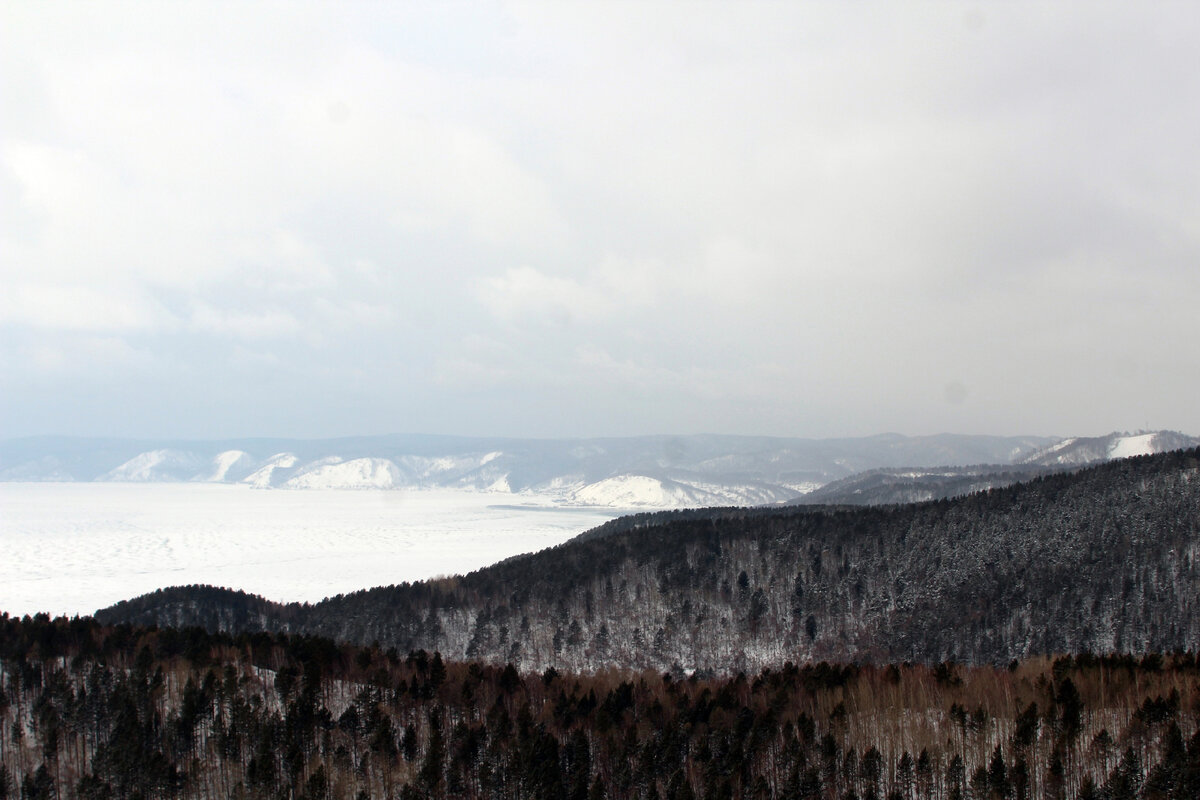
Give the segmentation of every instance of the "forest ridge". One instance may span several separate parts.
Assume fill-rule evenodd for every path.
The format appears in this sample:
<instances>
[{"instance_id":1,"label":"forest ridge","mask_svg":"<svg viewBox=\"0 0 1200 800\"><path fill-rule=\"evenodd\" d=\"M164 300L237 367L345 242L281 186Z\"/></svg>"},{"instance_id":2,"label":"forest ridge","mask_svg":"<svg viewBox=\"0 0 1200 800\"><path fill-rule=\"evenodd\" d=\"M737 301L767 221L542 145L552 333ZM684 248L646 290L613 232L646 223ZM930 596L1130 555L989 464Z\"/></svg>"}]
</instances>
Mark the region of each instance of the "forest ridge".
<instances>
[{"instance_id":1,"label":"forest ridge","mask_svg":"<svg viewBox=\"0 0 1200 800\"><path fill-rule=\"evenodd\" d=\"M366 590L307 605L283 605L239 592L206 587L173 587L97 612L101 622L203 627L211 631L304 633L409 650L439 651L448 659L511 663L523 670L651 669L658 672L727 674L814 660L996 663L1052 653L1145 653L1192 649L1200 645L1200 451L1194 449L1131 458L949 500L875 508L826 507L694 510L625 517L556 548L512 559L465 576Z\"/></svg>"}]
</instances>

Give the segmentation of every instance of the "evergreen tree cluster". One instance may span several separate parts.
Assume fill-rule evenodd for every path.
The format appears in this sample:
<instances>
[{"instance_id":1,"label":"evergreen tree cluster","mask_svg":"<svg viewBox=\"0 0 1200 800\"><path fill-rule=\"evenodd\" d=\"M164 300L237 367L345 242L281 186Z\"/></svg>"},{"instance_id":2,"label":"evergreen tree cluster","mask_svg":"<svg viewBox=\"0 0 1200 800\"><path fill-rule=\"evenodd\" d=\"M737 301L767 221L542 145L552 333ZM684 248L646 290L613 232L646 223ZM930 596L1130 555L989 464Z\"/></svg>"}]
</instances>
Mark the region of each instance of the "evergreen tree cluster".
<instances>
[{"instance_id":1,"label":"evergreen tree cluster","mask_svg":"<svg viewBox=\"0 0 1200 800\"><path fill-rule=\"evenodd\" d=\"M147 629L40 617L0 618L0 798L277 798L327 800L382 798L760 799L775 798L931 798L1156 800L1200 797L1200 665L1192 653L1034 659L1001 667L969 667L948 662L931 665L792 665L720 678L615 670L583 675L548 669L538 675L504 665L444 661L438 653L349 646L310 636L208 633L200 629Z\"/></svg>"}]
</instances>

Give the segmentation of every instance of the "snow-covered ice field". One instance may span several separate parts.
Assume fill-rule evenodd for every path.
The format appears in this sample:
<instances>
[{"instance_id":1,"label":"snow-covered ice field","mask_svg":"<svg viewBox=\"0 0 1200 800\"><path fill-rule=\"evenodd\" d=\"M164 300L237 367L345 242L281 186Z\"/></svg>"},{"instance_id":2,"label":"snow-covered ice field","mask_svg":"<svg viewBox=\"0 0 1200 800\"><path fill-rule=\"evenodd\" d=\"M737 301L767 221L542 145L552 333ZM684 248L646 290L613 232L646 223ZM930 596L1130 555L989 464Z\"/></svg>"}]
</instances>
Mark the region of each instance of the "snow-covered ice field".
<instances>
[{"instance_id":1,"label":"snow-covered ice field","mask_svg":"<svg viewBox=\"0 0 1200 800\"><path fill-rule=\"evenodd\" d=\"M202 583L241 589L280 601L310 601L363 588L474 570L510 556L553 546L620 514L617 510L556 508L548 498L451 490L262 490L223 484L0 483L0 610L16 615L45 611L54 614L87 614L112 603L167 586Z\"/></svg>"}]
</instances>

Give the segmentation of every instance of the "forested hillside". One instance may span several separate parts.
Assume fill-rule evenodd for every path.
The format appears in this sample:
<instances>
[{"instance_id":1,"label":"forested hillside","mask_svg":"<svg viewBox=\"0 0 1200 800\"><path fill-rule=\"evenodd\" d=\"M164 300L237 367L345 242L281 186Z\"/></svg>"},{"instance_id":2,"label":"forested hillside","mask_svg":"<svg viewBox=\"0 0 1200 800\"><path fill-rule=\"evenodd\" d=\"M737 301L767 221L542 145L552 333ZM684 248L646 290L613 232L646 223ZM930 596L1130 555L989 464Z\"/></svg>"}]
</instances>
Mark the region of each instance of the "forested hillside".
<instances>
[{"instance_id":1,"label":"forested hillside","mask_svg":"<svg viewBox=\"0 0 1200 800\"><path fill-rule=\"evenodd\" d=\"M280 605L243 594L204 587L180 587L135 599L98 613L100 621L202 626L212 630L301 632L407 650L438 650L450 658L514 664L523 669L595 670L607 667L729 674L815 660L1002 663L1039 654L1172 651L1200 647L1200 452L1192 450L1129 459L950 500L897 507L732 509L656 514L621 521L558 547L460 577L363 591L311 605Z\"/></svg>"},{"instance_id":2,"label":"forested hillside","mask_svg":"<svg viewBox=\"0 0 1200 800\"><path fill-rule=\"evenodd\" d=\"M910 503L950 498L1007 486L1072 467L1048 467L1037 465L982 465L965 467L946 467L924 470L911 468L871 470L829 483L787 503L797 505L878 505Z\"/></svg>"},{"instance_id":3,"label":"forested hillside","mask_svg":"<svg viewBox=\"0 0 1200 800\"><path fill-rule=\"evenodd\" d=\"M91 620L0 617L0 796L31 800L117 798L301 798L307 800L494 798L562 800L845 798L849 800L936 798L1163 800L1200 797L1200 672L1194 655L1042 659L1001 667L792 665L714 680L621 670L583 676L557 672L523 673L512 666L446 662L437 654L339 646L327 639L277 635L210 635L198 629L158 630L100 626Z\"/></svg>"}]
</instances>

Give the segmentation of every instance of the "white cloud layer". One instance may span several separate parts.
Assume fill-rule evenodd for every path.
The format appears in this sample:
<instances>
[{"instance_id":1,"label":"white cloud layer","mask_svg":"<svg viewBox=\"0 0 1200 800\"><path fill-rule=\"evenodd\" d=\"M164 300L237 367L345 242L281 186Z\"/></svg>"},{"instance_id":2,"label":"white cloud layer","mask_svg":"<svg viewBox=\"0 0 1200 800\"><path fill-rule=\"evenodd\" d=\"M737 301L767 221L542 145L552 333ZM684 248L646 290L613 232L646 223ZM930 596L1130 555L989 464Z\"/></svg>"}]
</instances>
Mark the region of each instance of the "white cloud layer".
<instances>
[{"instance_id":1,"label":"white cloud layer","mask_svg":"<svg viewBox=\"0 0 1200 800\"><path fill-rule=\"evenodd\" d=\"M0 436L46 433L215 436L413 431L550 435L704 431L820 435L898 432L1092 433L1149 426L1200 432L1197 299L1200 295L1200 74L1193 63L1200 15L1192 5L1003 4L432 4L156 5L111 3L83 5L4 4L0 19Z\"/></svg>"}]
</instances>

